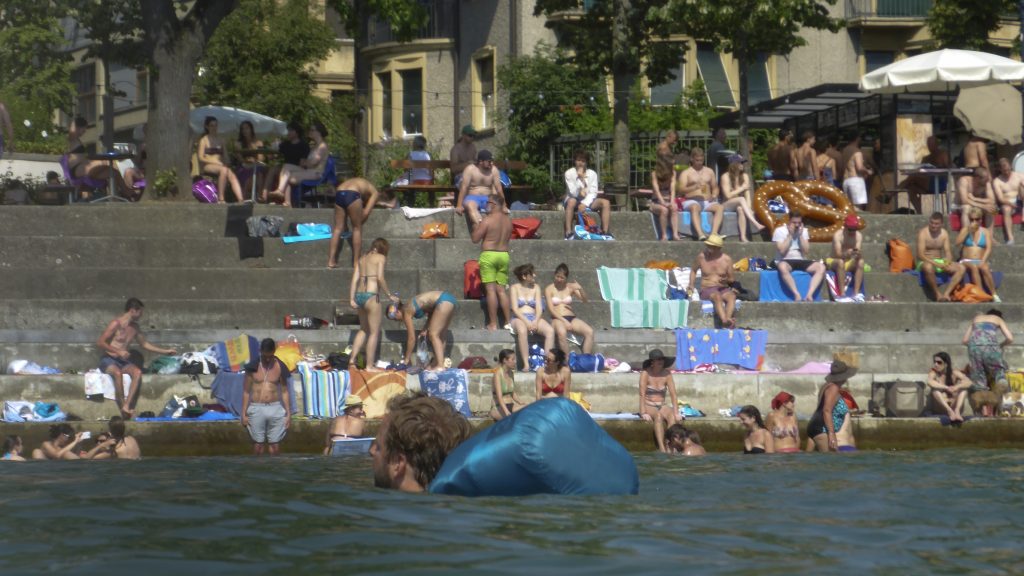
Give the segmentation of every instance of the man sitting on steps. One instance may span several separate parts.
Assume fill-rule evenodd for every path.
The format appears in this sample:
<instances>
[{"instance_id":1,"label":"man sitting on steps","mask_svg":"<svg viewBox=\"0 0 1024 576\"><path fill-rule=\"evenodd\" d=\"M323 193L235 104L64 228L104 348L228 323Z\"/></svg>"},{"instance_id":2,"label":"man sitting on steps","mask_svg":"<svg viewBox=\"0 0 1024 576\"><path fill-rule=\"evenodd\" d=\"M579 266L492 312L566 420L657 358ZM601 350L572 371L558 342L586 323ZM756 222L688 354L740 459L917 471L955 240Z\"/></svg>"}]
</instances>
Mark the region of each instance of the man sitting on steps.
<instances>
[{"instance_id":1,"label":"man sitting on steps","mask_svg":"<svg viewBox=\"0 0 1024 576\"><path fill-rule=\"evenodd\" d=\"M504 195L499 173L494 167L492 153L488 150L482 150L478 153L476 164L470 164L463 171L455 210L457 214L464 214L468 209L472 230L482 219L481 212L487 212L488 196L492 194Z\"/></svg>"},{"instance_id":2,"label":"man sitting on steps","mask_svg":"<svg viewBox=\"0 0 1024 576\"><path fill-rule=\"evenodd\" d=\"M938 302L949 302L952 291L958 286L965 272L965 268L953 260L949 236L944 226L944 215L940 212L936 212L931 215L927 226L918 231L916 252L919 261L915 269L923 275L927 285ZM937 274L945 272L952 276L946 288L942 293L938 290Z\"/></svg>"}]
</instances>

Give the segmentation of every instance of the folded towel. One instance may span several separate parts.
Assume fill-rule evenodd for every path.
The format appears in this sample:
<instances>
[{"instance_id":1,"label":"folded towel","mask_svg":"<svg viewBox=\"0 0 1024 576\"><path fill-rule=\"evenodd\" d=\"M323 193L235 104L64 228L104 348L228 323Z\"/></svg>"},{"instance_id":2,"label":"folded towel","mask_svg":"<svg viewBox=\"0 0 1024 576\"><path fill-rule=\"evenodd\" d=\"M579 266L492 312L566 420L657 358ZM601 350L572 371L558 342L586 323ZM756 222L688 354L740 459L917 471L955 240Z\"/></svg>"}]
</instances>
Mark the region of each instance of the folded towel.
<instances>
[{"instance_id":1,"label":"folded towel","mask_svg":"<svg viewBox=\"0 0 1024 576\"><path fill-rule=\"evenodd\" d=\"M303 414L315 418L333 418L343 412L343 403L349 393L350 387L349 375L348 371L324 370L312 370L306 362L298 362L297 369L301 377L303 396Z\"/></svg>"},{"instance_id":2,"label":"folded towel","mask_svg":"<svg viewBox=\"0 0 1024 576\"><path fill-rule=\"evenodd\" d=\"M612 300L611 305L611 325L615 328L678 328L687 326L688 300L662 300L630 301Z\"/></svg>"},{"instance_id":3,"label":"folded towel","mask_svg":"<svg viewBox=\"0 0 1024 576\"><path fill-rule=\"evenodd\" d=\"M439 213L454 210L450 207L444 208L413 208L402 206L401 210L403 214L407 219L411 219L427 217Z\"/></svg>"},{"instance_id":4,"label":"folded towel","mask_svg":"<svg viewBox=\"0 0 1024 576\"><path fill-rule=\"evenodd\" d=\"M599 267L598 276L602 298L607 301L620 300L636 301L649 300L666 300L667 284L665 271L657 269L637 268L617 268Z\"/></svg>"},{"instance_id":5,"label":"folded towel","mask_svg":"<svg viewBox=\"0 0 1024 576\"><path fill-rule=\"evenodd\" d=\"M85 397L101 395L106 399L111 400L116 400L113 378L108 374L100 372L98 369L92 369L84 374L84 379ZM130 374L122 374L123 393L126 397L130 390L131 378Z\"/></svg>"}]
</instances>

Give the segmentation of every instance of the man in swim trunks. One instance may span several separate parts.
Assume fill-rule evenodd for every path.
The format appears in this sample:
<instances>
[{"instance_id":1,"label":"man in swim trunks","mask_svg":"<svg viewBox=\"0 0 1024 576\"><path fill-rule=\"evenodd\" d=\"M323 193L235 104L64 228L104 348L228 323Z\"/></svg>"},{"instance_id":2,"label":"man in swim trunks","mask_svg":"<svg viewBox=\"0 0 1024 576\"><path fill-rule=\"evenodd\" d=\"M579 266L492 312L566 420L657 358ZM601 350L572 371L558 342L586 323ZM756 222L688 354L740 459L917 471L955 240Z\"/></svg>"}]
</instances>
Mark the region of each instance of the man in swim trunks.
<instances>
[{"instance_id":1,"label":"man in swim trunks","mask_svg":"<svg viewBox=\"0 0 1024 576\"><path fill-rule=\"evenodd\" d=\"M846 273L853 271L853 302L864 302L864 297L861 291L865 264L861 251L863 235L858 229L859 223L858 216L849 213L845 218L843 228L834 234L832 240L832 252L830 266L835 274L838 291L837 301L850 301L846 296L847 287L846 282Z\"/></svg>"},{"instance_id":2,"label":"man in swim trunks","mask_svg":"<svg viewBox=\"0 0 1024 576\"><path fill-rule=\"evenodd\" d=\"M707 238L703 231L701 220L701 212L706 211L712 213L713 219L711 234L718 234L724 214L722 207L718 202L718 184L713 170L704 165L704 151L699 148L693 148L690 153L690 166L679 174L675 192L683 196L682 204L678 207L680 211L689 211L694 237L702 241Z\"/></svg>"},{"instance_id":3,"label":"man in swim trunks","mask_svg":"<svg viewBox=\"0 0 1024 576\"><path fill-rule=\"evenodd\" d=\"M471 236L474 243L481 243L481 253L479 260L481 280L486 293L488 316L487 330L494 331L498 326L497 314L499 303L506 321L505 329L511 329L511 316L510 304L506 288L508 284L509 264L508 250L512 231L512 221L505 211L504 197L499 191L490 195L486 202L489 209L486 217L473 230Z\"/></svg>"},{"instance_id":4,"label":"man in swim trunks","mask_svg":"<svg viewBox=\"0 0 1024 576\"><path fill-rule=\"evenodd\" d=\"M275 355L277 345L272 338L265 338L260 345L260 359L244 367L246 372L243 391L241 423L248 430L253 442L253 455L262 456L265 442L270 455L279 455L279 444L289 428L291 418L290 397L286 390L288 369Z\"/></svg>"},{"instance_id":5,"label":"man in swim trunks","mask_svg":"<svg viewBox=\"0 0 1024 576\"><path fill-rule=\"evenodd\" d=\"M793 144L793 134L791 130L785 129L780 129L778 137L778 143L767 152L767 157L768 165L774 180L794 181L796 175L798 171L798 165L795 150Z\"/></svg>"},{"instance_id":6,"label":"man in swim trunks","mask_svg":"<svg viewBox=\"0 0 1024 576\"><path fill-rule=\"evenodd\" d=\"M705 240L705 248L697 257L696 263L691 269L687 291L687 297L695 288L696 272L699 268L701 275L701 286L699 292L700 300L708 300L713 303L715 311L721 322L722 327L731 329L736 325L734 317L736 293L731 286L734 281L733 270L733 264L731 258L723 252L723 238L717 234L713 234Z\"/></svg>"},{"instance_id":7,"label":"man in swim trunks","mask_svg":"<svg viewBox=\"0 0 1024 576\"><path fill-rule=\"evenodd\" d=\"M97 345L104 353L100 360L99 369L112 377L114 384L115 398L122 417L127 420L132 417L141 384L142 369L130 360L129 346L134 342L138 342L139 346L145 350L160 354L177 354L174 348L162 348L149 343L143 334L138 323L142 316L144 307L143 303L137 298L132 297L127 300L124 313L110 322L98 340ZM123 374L128 374L132 380L126 397L123 388Z\"/></svg>"},{"instance_id":8,"label":"man in swim trunks","mask_svg":"<svg viewBox=\"0 0 1024 576\"><path fill-rule=\"evenodd\" d=\"M959 284L965 272L965 268L953 260L949 236L944 226L944 215L940 212L935 212L930 217L927 226L918 232L916 250L919 261L915 269L924 276L926 283L938 302L948 302L952 292ZM937 281L937 273L949 273L951 277L944 292L939 291Z\"/></svg>"},{"instance_id":9,"label":"man in swim trunks","mask_svg":"<svg viewBox=\"0 0 1024 576\"><path fill-rule=\"evenodd\" d=\"M454 186L460 186L465 168L473 163L477 156L477 150L474 141L477 133L472 125L464 125L461 130L461 134L459 139L450 150L449 161L450 159L450 169Z\"/></svg>"},{"instance_id":10,"label":"man in swim trunks","mask_svg":"<svg viewBox=\"0 0 1024 576\"><path fill-rule=\"evenodd\" d=\"M478 153L476 164L470 164L464 169L455 210L457 214L462 214L468 209L473 228L482 220L481 212L488 212L487 197L492 194L498 194L504 196L499 172L493 165L493 156L489 150L482 150Z\"/></svg>"},{"instance_id":11,"label":"man in swim trunks","mask_svg":"<svg viewBox=\"0 0 1024 576\"><path fill-rule=\"evenodd\" d=\"M1013 171L1010 161L1005 157L999 159L999 175L993 179L992 184L997 203L1004 219L1004 228L1006 236L1006 245L1014 245L1014 240L1012 216L1020 211L1021 192L1024 191L1024 177L1019 173Z\"/></svg>"},{"instance_id":12,"label":"man in swim trunks","mask_svg":"<svg viewBox=\"0 0 1024 576\"><path fill-rule=\"evenodd\" d=\"M469 437L471 431L468 421L445 400L437 397L429 397L420 391L413 394L393 397L388 403L388 409L377 430L376 437L370 448L375 487L411 492L425 492L438 473L448 454Z\"/></svg>"},{"instance_id":13,"label":"man in swim trunks","mask_svg":"<svg viewBox=\"0 0 1024 576\"><path fill-rule=\"evenodd\" d=\"M866 177L873 174L873 170L865 164L864 157L861 147L861 136L858 132L843 150L843 190L853 204L861 210L866 209L868 202L868 196L866 182Z\"/></svg>"},{"instance_id":14,"label":"man in swim trunks","mask_svg":"<svg viewBox=\"0 0 1024 576\"><path fill-rule=\"evenodd\" d=\"M600 214L603 233L609 235L611 205L607 199L597 197L599 190L599 182L597 173L593 170L588 168L589 158L589 153L584 150L580 149L574 152L574 166L566 171L564 175L566 186L566 196L563 203L564 209L564 238L568 240L574 237L574 222L577 212L582 213L586 210L593 210Z\"/></svg>"},{"instance_id":15,"label":"man in swim trunks","mask_svg":"<svg viewBox=\"0 0 1024 576\"><path fill-rule=\"evenodd\" d=\"M986 220L1000 210L995 194L989 171L983 167L975 167L973 175L961 176L957 181L957 200L961 213L961 222L969 222L969 209L976 207L984 211Z\"/></svg>"}]
</instances>

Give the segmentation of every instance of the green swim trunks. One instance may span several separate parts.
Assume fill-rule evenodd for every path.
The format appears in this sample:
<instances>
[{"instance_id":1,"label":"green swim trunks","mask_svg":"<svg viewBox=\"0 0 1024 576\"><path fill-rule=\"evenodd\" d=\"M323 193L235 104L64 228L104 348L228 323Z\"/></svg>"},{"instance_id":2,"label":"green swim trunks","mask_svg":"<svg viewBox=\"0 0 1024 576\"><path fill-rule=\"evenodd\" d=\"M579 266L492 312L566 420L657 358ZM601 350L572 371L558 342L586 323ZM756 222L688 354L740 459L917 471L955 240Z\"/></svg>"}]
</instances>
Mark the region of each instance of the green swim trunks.
<instances>
[{"instance_id":1,"label":"green swim trunks","mask_svg":"<svg viewBox=\"0 0 1024 576\"><path fill-rule=\"evenodd\" d=\"M480 269L481 280L482 284L495 283L502 286L508 286L509 262L509 252L485 251L480 254L478 261Z\"/></svg>"},{"instance_id":2,"label":"green swim trunks","mask_svg":"<svg viewBox=\"0 0 1024 576\"><path fill-rule=\"evenodd\" d=\"M936 266L935 273L941 273L945 272L945 267L948 263L942 258L937 258L933 260L941 266ZM919 261L916 266L915 270L920 272L923 266L924 261Z\"/></svg>"}]
</instances>

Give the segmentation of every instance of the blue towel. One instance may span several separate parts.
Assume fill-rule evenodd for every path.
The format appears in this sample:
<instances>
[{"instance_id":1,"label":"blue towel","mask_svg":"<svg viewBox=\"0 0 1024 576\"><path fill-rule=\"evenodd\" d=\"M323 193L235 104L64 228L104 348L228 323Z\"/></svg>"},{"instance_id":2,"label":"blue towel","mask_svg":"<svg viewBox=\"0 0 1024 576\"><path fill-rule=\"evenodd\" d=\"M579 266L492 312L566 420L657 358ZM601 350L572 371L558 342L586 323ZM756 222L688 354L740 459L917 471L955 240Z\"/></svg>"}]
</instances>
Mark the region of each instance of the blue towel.
<instances>
[{"instance_id":1,"label":"blue towel","mask_svg":"<svg viewBox=\"0 0 1024 576\"><path fill-rule=\"evenodd\" d=\"M136 418L135 421L140 422L183 422L206 421L235 421L239 420L239 416L231 414L210 410L205 412L201 415L195 418L179 417L180 418L164 417L140 418Z\"/></svg>"},{"instance_id":2,"label":"blue towel","mask_svg":"<svg viewBox=\"0 0 1024 576\"><path fill-rule=\"evenodd\" d=\"M469 405L468 392L468 372L463 369L450 369L441 371L423 371L419 373L420 387L428 396L442 398L449 402L456 410L468 418L472 416Z\"/></svg>"},{"instance_id":3,"label":"blue towel","mask_svg":"<svg viewBox=\"0 0 1024 576\"><path fill-rule=\"evenodd\" d=\"M728 364L737 365L750 370L758 370L764 358L768 332L763 330L692 329L677 329L676 334L677 345L676 362L676 369L689 371L699 364Z\"/></svg>"},{"instance_id":4,"label":"blue towel","mask_svg":"<svg viewBox=\"0 0 1024 576\"><path fill-rule=\"evenodd\" d=\"M222 371L216 375L211 386L211 392L214 397L233 414L237 417L241 412L245 374ZM290 400L292 414L299 412L295 400L295 395L293 391L293 382L290 375L286 378L286 391Z\"/></svg>"},{"instance_id":5,"label":"blue towel","mask_svg":"<svg viewBox=\"0 0 1024 576\"><path fill-rule=\"evenodd\" d=\"M306 363L301 362L296 366L301 378L303 397L303 414L316 418L333 418L342 412L345 399L350 392L350 376L348 371L324 370L311 370Z\"/></svg>"},{"instance_id":6,"label":"blue towel","mask_svg":"<svg viewBox=\"0 0 1024 576\"><path fill-rule=\"evenodd\" d=\"M766 271L759 272L760 290L759 301L764 302L790 302L794 301L794 296L789 294L782 284L777 271ZM805 272L799 271L794 271L791 273L797 288L803 294L805 294L810 284L811 275ZM821 289L820 285L814 296L814 300L821 301Z\"/></svg>"},{"instance_id":7,"label":"blue towel","mask_svg":"<svg viewBox=\"0 0 1024 576\"><path fill-rule=\"evenodd\" d=\"M904 273L913 275L918 278L919 286L925 286L926 282L923 274L915 270L905 270ZM950 281L950 275L944 272L942 273L936 274L936 281L938 285L944 285ZM993 280L995 283L996 289L1000 288L1003 277L1003 273L998 271L992 271ZM960 284L962 284L970 281L970 276L966 274Z\"/></svg>"}]
</instances>

